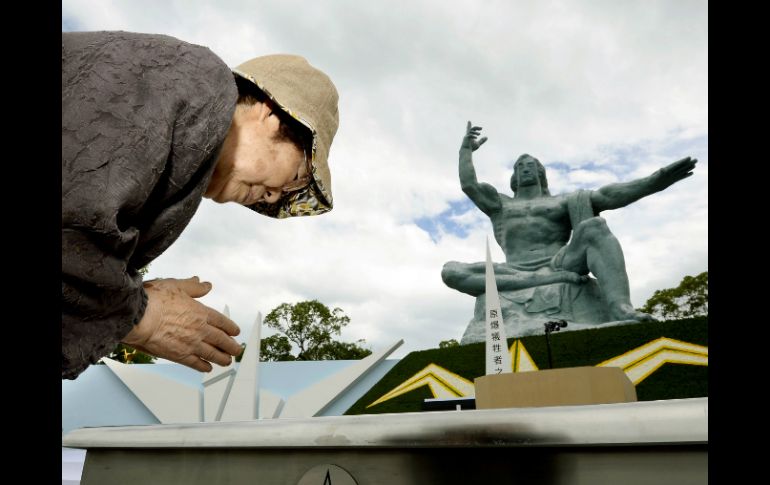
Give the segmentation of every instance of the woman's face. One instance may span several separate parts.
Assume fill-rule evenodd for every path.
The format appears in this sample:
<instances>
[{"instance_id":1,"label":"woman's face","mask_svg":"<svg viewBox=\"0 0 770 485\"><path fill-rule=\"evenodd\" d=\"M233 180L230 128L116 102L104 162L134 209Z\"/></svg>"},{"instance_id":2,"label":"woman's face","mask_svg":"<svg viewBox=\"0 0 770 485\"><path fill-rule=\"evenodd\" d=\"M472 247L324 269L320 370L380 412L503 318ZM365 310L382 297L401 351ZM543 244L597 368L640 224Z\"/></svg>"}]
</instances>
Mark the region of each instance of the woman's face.
<instances>
[{"instance_id":1,"label":"woman's face","mask_svg":"<svg viewBox=\"0 0 770 485\"><path fill-rule=\"evenodd\" d=\"M260 201L271 203L277 202L281 195L281 187L303 176L306 169L302 150L289 140L278 138L280 119L265 103L258 103L250 107L238 106L210 182L204 196L219 203L234 202L247 206Z\"/></svg>"}]
</instances>

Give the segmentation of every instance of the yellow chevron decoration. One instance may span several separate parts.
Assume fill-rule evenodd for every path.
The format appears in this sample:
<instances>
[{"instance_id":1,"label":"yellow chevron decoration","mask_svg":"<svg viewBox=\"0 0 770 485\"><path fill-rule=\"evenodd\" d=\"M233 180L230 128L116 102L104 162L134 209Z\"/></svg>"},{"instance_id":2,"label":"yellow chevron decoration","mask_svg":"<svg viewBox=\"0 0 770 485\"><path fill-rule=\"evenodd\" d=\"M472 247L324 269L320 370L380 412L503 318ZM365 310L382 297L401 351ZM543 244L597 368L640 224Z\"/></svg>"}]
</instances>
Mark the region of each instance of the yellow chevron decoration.
<instances>
[{"instance_id":1,"label":"yellow chevron decoration","mask_svg":"<svg viewBox=\"0 0 770 485\"><path fill-rule=\"evenodd\" d=\"M624 371L635 386L666 363L673 363L708 366L708 347L689 343L664 337L662 337L625 353L596 365L598 367L619 367ZM474 383L436 364L432 363L369 405L368 408L426 385L428 386L434 398L475 397ZM509 348L513 372L523 372L539 370L522 342L517 338Z\"/></svg>"},{"instance_id":2,"label":"yellow chevron decoration","mask_svg":"<svg viewBox=\"0 0 770 485\"><path fill-rule=\"evenodd\" d=\"M513 372L520 372L535 371L539 370L522 342L518 339L513 342L510 348L512 367Z\"/></svg>"},{"instance_id":3,"label":"yellow chevron decoration","mask_svg":"<svg viewBox=\"0 0 770 485\"><path fill-rule=\"evenodd\" d=\"M665 363L673 363L708 366L708 347L689 343L669 338L661 337L635 349L596 365L607 367L612 366L621 368L636 386Z\"/></svg>"},{"instance_id":4,"label":"yellow chevron decoration","mask_svg":"<svg viewBox=\"0 0 770 485\"><path fill-rule=\"evenodd\" d=\"M474 384L466 379L443 368L435 364L431 363L423 369L404 382L366 407L368 408L411 391L427 384L434 398L450 398L471 396L475 395L475 391Z\"/></svg>"},{"instance_id":5,"label":"yellow chevron decoration","mask_svg":"<svg viewBox=\"0 0 770 485\"><path fill-rule=\"evenodd\" d=\"M398 396L427 384L434 398L475 397L475 389L473 383L462 377L442 367L432 363L406 381L367 406L368 408ZM518 339L513 342L509 350L511 355L512 371L517 372L536 371L538 368L523 344Z\"/></svg>"}]
</instances>

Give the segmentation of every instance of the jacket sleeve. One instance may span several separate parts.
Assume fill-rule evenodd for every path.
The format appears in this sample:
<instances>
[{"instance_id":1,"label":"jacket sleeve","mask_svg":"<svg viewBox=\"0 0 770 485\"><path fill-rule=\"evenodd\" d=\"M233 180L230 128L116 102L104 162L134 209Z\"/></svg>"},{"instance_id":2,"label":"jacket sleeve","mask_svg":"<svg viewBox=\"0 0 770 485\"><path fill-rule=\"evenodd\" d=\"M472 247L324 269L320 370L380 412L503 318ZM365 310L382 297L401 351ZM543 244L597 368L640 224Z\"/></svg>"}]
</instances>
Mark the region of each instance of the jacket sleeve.
<instances>
[{"instance_id":1,"label":"jacket sleeve","mask_svg":"<svg viewBox=\"0 0 770 485\"><path fill-rule=\"evenodd\" d=\"M138 269L149 260L143 253L160 254L157 245L154 252L143 250L144 240L158 220L164 217L178 221L179 230L168 238L175 239L196 209L232 116L236 93L230 69L209 50L165 36L119 32L62 33L62 378L74 379L90 365L109 353L143 316L148 301ZM179 212L168 216L172 209Z\"/></svg>"}]
</instances>

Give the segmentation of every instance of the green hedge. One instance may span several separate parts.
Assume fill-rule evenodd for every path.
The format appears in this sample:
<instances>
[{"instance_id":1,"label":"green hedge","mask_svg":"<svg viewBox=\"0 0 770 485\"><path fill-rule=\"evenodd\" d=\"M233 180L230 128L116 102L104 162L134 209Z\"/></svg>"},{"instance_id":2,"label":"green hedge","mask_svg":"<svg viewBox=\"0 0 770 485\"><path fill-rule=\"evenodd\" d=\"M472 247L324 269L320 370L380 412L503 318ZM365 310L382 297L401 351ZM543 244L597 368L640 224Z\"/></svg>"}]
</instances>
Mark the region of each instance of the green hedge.
<instances>
[{"instance_id":1,"label":"green hedge","mask_svg":"<svg viewBox=\"0 0 770 485\"><path fill-rule=\"evenodd\" d=\"M708 347L708 316L680 320L648 323L575 331L551 333L550 338L554 368L586 366L593 366L661 337L666 337ZM367 409L368 405L396 387L431 363L438 365L471 381L485 373L484 342L443 349L434 349L412 352L398 362L388 373L344 414L371 414L421 411L423 400L432 396L426 385ZM676 399L708 396L708 366L665 364L636 387L638 400ZM548 368L547 349L544 335L519 338L540 370ZM515 339L511 338L507 340L510 347Z\"/></svg>"}]
</instances>

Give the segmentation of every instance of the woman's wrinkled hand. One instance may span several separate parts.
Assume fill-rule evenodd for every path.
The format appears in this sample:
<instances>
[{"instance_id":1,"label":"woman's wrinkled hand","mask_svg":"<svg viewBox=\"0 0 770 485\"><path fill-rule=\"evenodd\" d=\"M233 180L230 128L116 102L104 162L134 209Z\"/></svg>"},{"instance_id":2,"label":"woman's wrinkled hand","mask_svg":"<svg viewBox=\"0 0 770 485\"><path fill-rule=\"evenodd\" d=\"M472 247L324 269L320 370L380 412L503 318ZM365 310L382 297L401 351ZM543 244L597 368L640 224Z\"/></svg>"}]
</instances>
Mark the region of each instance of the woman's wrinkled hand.
<instances>
[{"instance_id":1,"label":"woman's wrinkled hand","mask_svg":"<svg viewBox=\"0 0 770 485\"><path fill-rule=\"evenodd\" d=\"M159 279L147 281L143 285L148 297L148 302L143 318L121 342L143 352L188 366L202 372L212 371L211 362L227 367L232 361L232 356L237 356L242 350L241 345L231 337L240 334L240 328L229 318L197 301L211 290L212 284L208 282L201 282L198 277L185 279Z\"/></svg>"}]
</instances>

